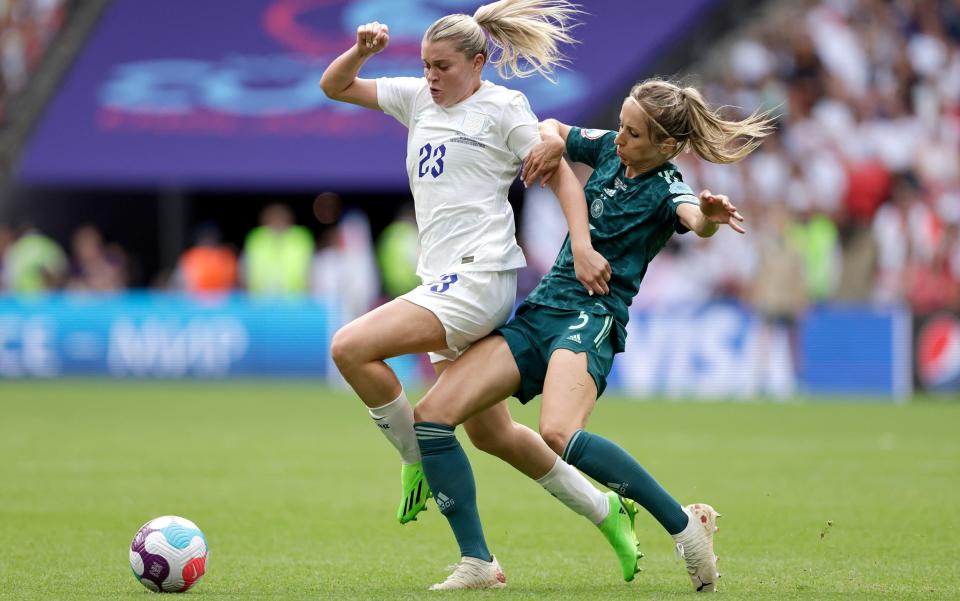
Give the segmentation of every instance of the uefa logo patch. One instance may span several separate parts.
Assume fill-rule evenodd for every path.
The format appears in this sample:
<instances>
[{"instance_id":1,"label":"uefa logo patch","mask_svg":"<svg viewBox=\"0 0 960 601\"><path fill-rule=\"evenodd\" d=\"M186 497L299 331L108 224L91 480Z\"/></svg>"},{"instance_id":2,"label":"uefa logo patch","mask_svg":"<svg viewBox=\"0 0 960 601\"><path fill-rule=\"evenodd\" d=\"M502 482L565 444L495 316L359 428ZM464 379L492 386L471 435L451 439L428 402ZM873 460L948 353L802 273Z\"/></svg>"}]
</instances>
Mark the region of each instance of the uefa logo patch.
<instances>
[{"instance_id":1,"label":"uefa logo patch","mask_svg":"<svg viewBox=\"0 0 960 601\"><path fill-rule=\"evenodd\" d=\"M610 130L594 129L587 129L585 128L580 130L581 137L591 140L599 139Z\"/></svg>"},{"instance_id":2,"label":"uefa logo patch","mask_svg":"<svg viewBox=\"0 0 960 601\"><path fill-rule=\"evenodd\" d=\"M590 207L590 211L593 218L599 218L603 214L604 208L604 204L602 200L598 198L594 200Z\"/></svg>"}]
</instances>

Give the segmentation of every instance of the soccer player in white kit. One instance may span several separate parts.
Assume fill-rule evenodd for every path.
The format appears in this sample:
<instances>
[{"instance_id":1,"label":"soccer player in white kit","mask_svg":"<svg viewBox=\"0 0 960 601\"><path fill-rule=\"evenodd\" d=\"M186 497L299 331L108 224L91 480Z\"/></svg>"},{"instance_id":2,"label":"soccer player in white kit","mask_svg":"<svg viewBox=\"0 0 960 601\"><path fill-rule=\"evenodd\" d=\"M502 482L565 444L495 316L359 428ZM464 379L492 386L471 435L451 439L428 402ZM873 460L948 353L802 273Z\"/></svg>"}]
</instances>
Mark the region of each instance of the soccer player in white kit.
<instances>
[{"instance_id":1,"label":"soccer player in white kit","mask_svg":"<svg viewBox=\"0 0 960 601\"><path fill-rule=\"evenodd\" d=\"M429 352L438 375L473 343L506 321L516 300L516 270L526 265L515 237L514 218L506 194L528 152L540 141L537 119L523 94L482 80L481 71L489 59L487 36L500 52L493 64L504 74L524 76L536 73L550 77L554 65L563 59L557 44L574 42L566 30L578 7L565 0L504 0L479 7L474 15L449 15L432 24L422 39L423 78L358 78L362 64L389 44L388 26L375 22L358 27L356 44L334 60L324 73L320 85L329 98L386 112L409 128L406 163L420 235L419 287L347 324L333 338L330 352L341 373L368 408L374 422L401 454L403 495L396 517L403 524L415 518L429 497L413 423L413 411L397 377L383 360L400 355ZM639 554L632 525L636 507L612 493L602 494L571 466L560 460L544 475L537 463L554 454L534 431L513 421L504 402L468 419L464 426L475 446L504 460L539 483L562 502L597 525L616 550L624 578L632 580ZM549 182L561 205L569 227L577 278L591 294L607 294L611 268L590 244L587 206L580 184L566 163ZM440 588L483 588L503 586L506 578L487 550L461 549L462 563Z\"/></svg>"}]
</instances>

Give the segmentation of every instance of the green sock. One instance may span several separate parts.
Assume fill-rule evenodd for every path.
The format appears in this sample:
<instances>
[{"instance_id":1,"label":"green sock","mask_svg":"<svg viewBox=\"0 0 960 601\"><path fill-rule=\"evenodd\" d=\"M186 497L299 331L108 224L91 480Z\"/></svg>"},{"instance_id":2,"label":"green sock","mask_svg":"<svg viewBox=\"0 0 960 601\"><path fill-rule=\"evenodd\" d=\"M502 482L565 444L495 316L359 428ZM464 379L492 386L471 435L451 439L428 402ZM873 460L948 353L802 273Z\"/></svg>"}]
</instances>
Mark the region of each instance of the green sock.
<instances>
[{"instance_id":1,"label":"green sock","mask_svg":"<svg viewBox=\"0 0 960 601\"><path fill-rule=\"evenodd\" d=\"M492 558L485 541L476 502L476 487L469 460L455 436L453 426L428 422L417 422L414 426L421 453L423 470L440 511L447 519L459 544L461 556L478 558L490 562Z\"/></svg>"},{"instance_id":2,"label":"green sock","mask_svg":"<svg viewBox=\"0 0 960 601\"><path fill-rule=\"evenodd\" d=\"M688 518L677 501L630 455L618 445L598 435L578 429L568 442L562 458L596 480L623 496L634 500L652 514L671 535L681 532L687 524Z\"/></svg>"}]
</instances>

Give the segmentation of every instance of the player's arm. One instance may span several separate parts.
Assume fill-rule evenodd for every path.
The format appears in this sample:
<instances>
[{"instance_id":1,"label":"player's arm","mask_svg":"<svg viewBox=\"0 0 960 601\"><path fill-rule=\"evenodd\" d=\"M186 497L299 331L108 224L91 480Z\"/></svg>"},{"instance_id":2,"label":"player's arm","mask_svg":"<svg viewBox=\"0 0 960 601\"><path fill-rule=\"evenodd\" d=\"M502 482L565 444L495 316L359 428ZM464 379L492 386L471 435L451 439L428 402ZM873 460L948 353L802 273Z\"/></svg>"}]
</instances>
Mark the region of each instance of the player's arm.
<instances>
[{"instance_id":1,"label":"player's arm","mask_svg":"<svg viewBox=\"0 0 960 601\"><path fill-rule=\"evenodd\" d=\"M579 182L569 165L561 158L555 176L550 178L549 185L558 199L568 225L576 277L590 294L608 294L611 275L611 267L605 258L592 247L589 228L590 228L585 197Z\"/></svg>"},{"instance_id":2,"label":"player's arm","mask_svg":"<svg viewBox=\"0 0 960 601\"><path fill-rule=\"evenodd\" d=\"M358 27L356 44L338 57L327 68L320 79L320 86L326 96L334 100L345 102L373 109L380 110L377 93L377 84L375 80L358 78L358 74L363 65L369 58L385 49L389 42L389 31L387 25L374 22Z\"/></svg>"},{"instance_id":3,"label":"player's arm","mask_svg":"<svg viewBox=\"0 0 960 601\"><path fill-rule=\"evenodd\" d=\"M720 225L726 224L742 235L745 231L741 225L744 220L736 208L725 195L714 195L708 190L703 190L699 195L699 206L686 202L679 204L676 210L678 218L684 226L701 237L710 237L718 230Z\"/></svg>"},{"instance_id":4,"label":"player's arm","mask_svg":"<svg viewBox=\"0 0 960 601\"><path fill-rule=\"evenodd\" d=\"M547 119L539 124L541 142L531 150L524 161L522 172L524 186L528 187L539 178L542 186L550 184L560 165L566 147L566 143L571 127L554 119Z\"/></svg>"}]
</instances>

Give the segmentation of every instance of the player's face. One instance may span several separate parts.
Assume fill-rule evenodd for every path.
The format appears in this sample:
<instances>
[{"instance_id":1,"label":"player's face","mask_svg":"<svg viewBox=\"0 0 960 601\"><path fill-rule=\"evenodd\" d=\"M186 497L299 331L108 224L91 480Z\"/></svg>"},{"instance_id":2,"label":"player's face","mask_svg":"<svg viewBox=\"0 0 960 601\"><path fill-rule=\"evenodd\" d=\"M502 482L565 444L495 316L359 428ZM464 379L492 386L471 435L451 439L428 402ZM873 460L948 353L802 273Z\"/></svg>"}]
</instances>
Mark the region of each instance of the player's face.
<instances>
[{"instance_id":1,"label":"player's face","mask_svg":"<svg viewBox=\"0 0 960 601\"><path fill-rule=\"evenodd\" d=\"M626 98L621 108L619 129L614 141L617 147L617 154L623 164L639 172L646 171L662 163L667 155L663 154L661 147L651 141L648 121L644 112L632 99Z\"/></svg>"},{"instance_id":2,"label":"player's face","mask_svg":"<svg viewBox=\"0 0 960 601\"><path fill-rule=\"evenodd\" d=\"M472 61L467 59L463 53L458 51L451 40L441 40L433 42L424 41L422 45L422 56L424 68L424 75L427 80L433 101L440 106L447 107L454 105L467 98L480 87L480 75L484 58L478 54Z\"/></svg>"}]
</instances>

